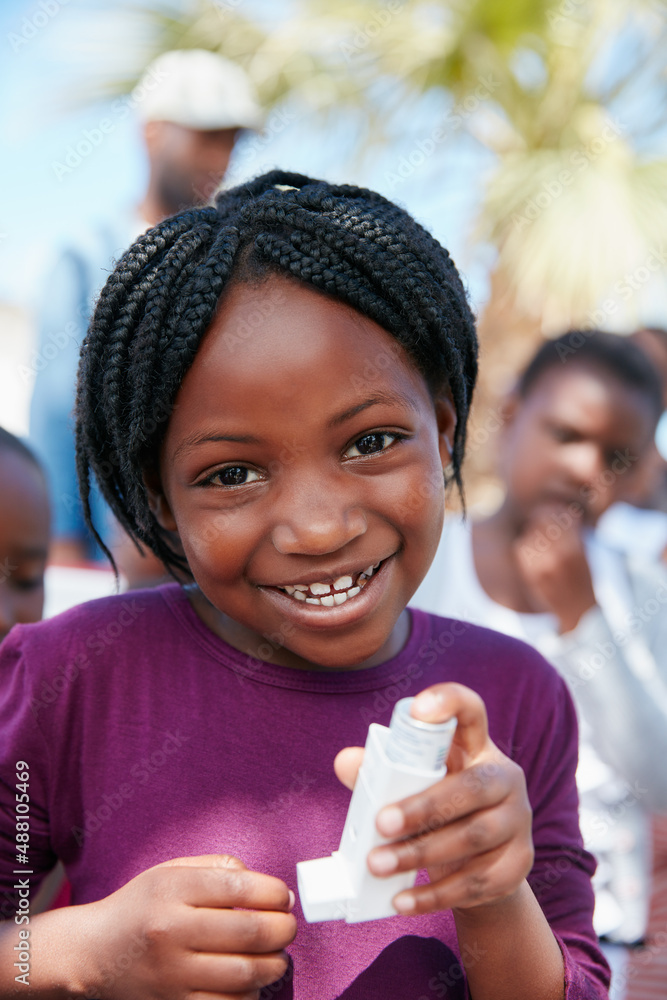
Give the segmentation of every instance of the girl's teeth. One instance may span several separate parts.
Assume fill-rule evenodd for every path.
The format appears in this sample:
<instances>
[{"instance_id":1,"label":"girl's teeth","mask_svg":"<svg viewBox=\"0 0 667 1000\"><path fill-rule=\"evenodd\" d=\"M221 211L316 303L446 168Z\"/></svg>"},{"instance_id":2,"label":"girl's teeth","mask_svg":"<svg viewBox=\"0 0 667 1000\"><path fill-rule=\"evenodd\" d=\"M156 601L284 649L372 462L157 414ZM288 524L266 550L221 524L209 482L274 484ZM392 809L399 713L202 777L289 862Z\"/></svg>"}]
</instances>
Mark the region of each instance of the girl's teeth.
<instances>
[{"instance_id":1,"label":"girl's teeth","mask_svg":"<svg viewBox=\"0 0 667 1000\"><path fill-rule=\"evenodd\" d=\"M341 576L333 582L333 592L331 584L314 583L309 586L299 584L283 586L281 589L296 600L312 604L330 607L342 605L349 599L357 596L380 565L380 561L358 574L356 581L349 575Z\"/></svg>"}]
</instances>

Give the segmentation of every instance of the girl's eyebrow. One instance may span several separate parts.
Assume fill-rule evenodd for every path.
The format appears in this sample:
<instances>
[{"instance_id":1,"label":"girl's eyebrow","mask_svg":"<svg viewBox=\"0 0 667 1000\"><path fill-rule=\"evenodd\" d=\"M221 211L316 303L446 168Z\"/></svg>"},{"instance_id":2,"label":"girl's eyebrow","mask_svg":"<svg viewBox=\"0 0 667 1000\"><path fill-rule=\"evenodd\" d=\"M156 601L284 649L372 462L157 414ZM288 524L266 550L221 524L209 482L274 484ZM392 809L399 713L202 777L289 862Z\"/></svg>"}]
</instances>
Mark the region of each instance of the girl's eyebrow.
<instances>
[{"instance_id":1,"label":"girl's eyebrow","mask_svg":"<svg viewBox=\"0 0 667 1000\"><path fill-rule=\"evenodd\" d=\"M247 444L263 444L261 439L251 435L234 435L210 434L203 433L192 435L181 442L174 452L174 458L178 457L181 452L197 445L206 443L227 441L229 442Z\"/></svg>"},{"instance_id":2,"label":"girl's eyebrow","mask_svg":"<svg viewBox=\"0 0 667 1000\"><path fill-rule=\"evenodd\" d=\"M416 401L409 396L399 392L391 393L379 392L360 403L348 409L331 419L328 424L329 427L337 427L366 409L376 405L404 405L415 412L419 412ZM181 452L205 443L228 442L245 444L260 445L264 443L262 439L252 435L226 434L208 434L204 432L190 436L180 443L174 453L174 458L178 457Z\"/></svg>"},{"instance_id":3,"label":"girl's eyebrow","mask_svg":"<svg viewBox=\"0 0 667 1000\"><path fill-rule=\"evenodd\" d=\"M328 426L333 427L338 426L369 407L376 405L403 405L418 413L419 411L416 401L409 396L399 392L392 393L386 392L378 392L373 396L358 404L352 407L330 420Z\"/></svg>"}]
</instances>

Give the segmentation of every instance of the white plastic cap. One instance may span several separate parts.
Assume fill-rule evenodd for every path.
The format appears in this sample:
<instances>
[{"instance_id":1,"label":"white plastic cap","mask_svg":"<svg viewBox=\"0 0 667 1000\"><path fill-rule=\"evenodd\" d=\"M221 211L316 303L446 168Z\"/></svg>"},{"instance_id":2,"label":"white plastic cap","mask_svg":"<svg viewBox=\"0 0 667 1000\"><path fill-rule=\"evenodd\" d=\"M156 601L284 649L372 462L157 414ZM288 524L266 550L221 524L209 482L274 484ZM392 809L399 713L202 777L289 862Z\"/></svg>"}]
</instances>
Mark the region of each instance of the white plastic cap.
<instances>
[{"instance_id":1,"label":"white plastic cap","mask_svg":"<svg viewBox=\"0 0 667 1000\"><path fill-rule=\"evenodd\" d=\"M135 89L137 111L143 121L168 121L198 130L212 130L232 128L244 128L255 129L261 127L263 116L248 78L241 67L214 52L198 49L167 51L148 66Z\"/></svg>"}]
</instances>

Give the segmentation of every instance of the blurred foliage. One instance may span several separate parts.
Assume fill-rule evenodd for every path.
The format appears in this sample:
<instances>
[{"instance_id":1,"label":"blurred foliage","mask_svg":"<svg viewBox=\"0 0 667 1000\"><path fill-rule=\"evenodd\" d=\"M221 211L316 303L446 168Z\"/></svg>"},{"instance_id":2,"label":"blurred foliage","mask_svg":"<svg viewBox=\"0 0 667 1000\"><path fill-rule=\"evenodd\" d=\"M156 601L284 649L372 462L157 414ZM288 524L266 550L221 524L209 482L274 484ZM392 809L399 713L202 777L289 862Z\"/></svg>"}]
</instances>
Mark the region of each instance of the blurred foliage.
<instances>
[{"instance_id":1,"label":"blurred foliage","mask_svg":"<svg viewBox=\"0 0 667 1000\"><path fill-rule=\"evenodd\" d=\"M495 167L488 176L475 236L494 244L505 296L510 296L519 315L536 317L547 332L584 321L587 314L627 271L639 267L655 247L663 248L667 226L667 161L662 153L667 127L667 24L665 3L660 0L455 0L336 0L293 0L284 14L264 22L245 0L194 0L173 6L149 4L137 13L152 25L155 55L169 48L202 47L215 50L245 66L267 108L288 98L320 115L351 106L368 116L367 141L388 136L387 123L400 121L402 103L431 91L442 96L437 147L452 133L464 130L495 155ZM112 89L127 90L135 80L116 81Z\"/></svg>"}]
</instances>

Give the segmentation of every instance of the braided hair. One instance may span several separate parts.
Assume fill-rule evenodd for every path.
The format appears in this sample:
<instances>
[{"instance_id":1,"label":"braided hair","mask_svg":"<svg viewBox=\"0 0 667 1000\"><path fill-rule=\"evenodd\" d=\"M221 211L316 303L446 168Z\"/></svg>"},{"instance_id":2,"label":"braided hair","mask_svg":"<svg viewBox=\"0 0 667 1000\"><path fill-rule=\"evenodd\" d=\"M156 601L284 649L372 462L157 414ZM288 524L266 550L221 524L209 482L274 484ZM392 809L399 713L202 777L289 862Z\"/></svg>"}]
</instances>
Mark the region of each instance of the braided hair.
<instances>
[{"instance_id":1,"label":"braided hair","mask_svg":"<svg viewBox=\"0 0 667 1000\"><path fill-rule=\"evenodd\" d=\"M188 573L187 563L149 509L142 472L154 465L178 389L213 318L220 296L231 281L257 283L273 273L293 278L353 307L392 334L413 360L433 393L449 387L458 417L452 452L452 476L460 488L467 419L477 370L477 345L473 318L460 277L447 251L404 210L372 191L348 185L336 185L276 169L238 187L218 194L214 206L187 210L169 218L141 236L120 259L101 293L81 351L76 406L76 462L85 520L113 564L113 560L91 520L90 496L92 472L118 521L135 541L146 544L170 570Z\"/></svg>"}]
</instances>

